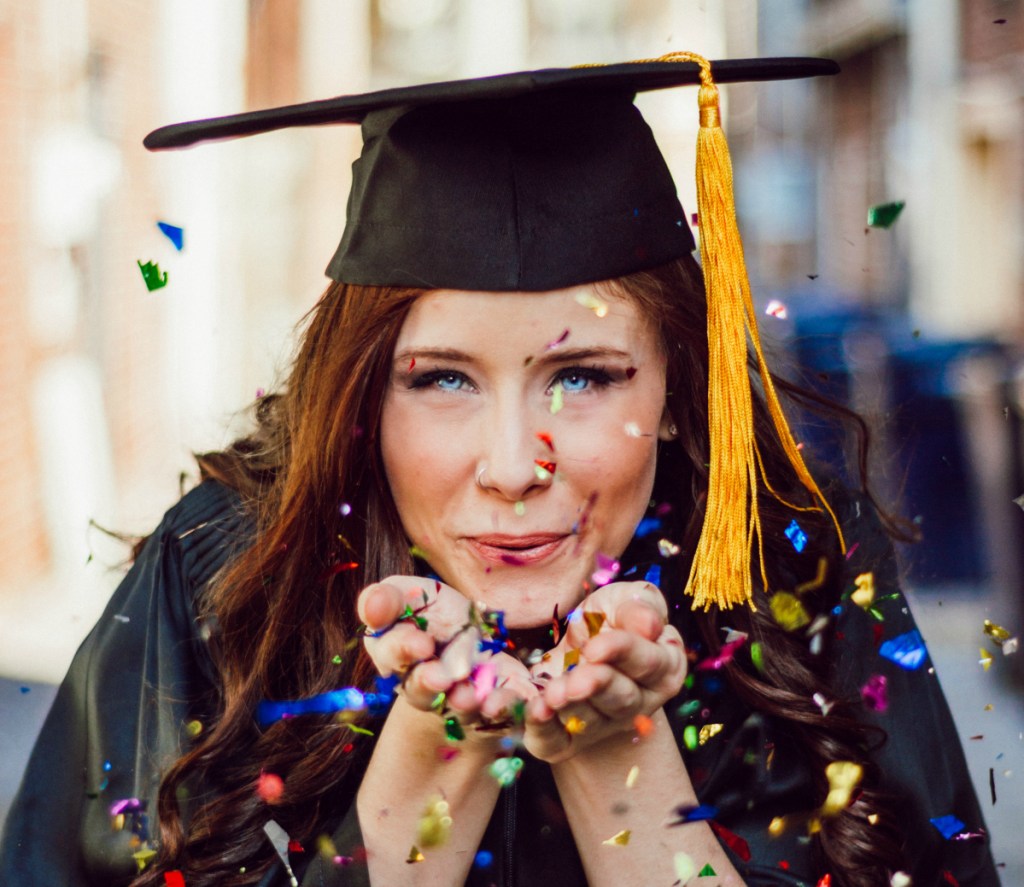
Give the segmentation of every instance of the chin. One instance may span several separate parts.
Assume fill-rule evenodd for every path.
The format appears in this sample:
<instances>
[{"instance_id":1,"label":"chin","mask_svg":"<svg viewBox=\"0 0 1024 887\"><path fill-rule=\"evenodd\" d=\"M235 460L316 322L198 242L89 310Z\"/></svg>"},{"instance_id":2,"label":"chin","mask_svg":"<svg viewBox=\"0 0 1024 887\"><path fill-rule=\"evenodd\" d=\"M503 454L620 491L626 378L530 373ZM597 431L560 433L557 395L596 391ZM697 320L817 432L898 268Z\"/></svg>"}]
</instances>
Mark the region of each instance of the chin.
<instances>
[{"instance_id":1,"label":"chin","mask_svg":"<svg viewBox=\"0 0 1024 887\"><path fill-rule=\"evenodd\" d=\"M533 628L550 625L557 604L559 617L563 618L585 598L581 579L545 581L542 576L522 576L508 582L481 582L480 600L491 609L504 611L506 625L510 628Z\"/></svg>"}]
</instances>

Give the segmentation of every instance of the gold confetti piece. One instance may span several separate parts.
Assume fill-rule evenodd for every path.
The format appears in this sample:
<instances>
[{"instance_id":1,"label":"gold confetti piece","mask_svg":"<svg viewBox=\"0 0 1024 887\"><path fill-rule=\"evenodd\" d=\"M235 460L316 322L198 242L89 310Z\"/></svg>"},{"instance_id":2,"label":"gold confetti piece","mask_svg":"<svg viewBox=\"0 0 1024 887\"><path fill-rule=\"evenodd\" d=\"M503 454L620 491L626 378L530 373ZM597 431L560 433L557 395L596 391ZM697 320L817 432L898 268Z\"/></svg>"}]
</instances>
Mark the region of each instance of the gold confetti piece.
<instances>
[{"instance_id":1,"label":"gold confetti piece","mask_svg":"<svg viewBox=\"0 0 1024 887\"><path fill-rule=\"evenodd\" d=\"M980 656L979 663L983 668L987 672L991 666L993 658L990 652L983 648L979 648Z\"/></svg>"},{"instance_id":2,"label":"gold confetti piece","mask_svg":"<svg viewBox=\"0 0 1024 887\"><path fill-rule=\"evenodd\" d=\"M719 723L703 725L700 729L698 739L699 745L703 746L712 738L724 729L724 724Z\"/></svg>"},{"instance_id":3,"label":"gold confetti piece","mask_svg":"<svg viewBox=\"0 0 1024 887\"><path fill-rule=\"evenodd\" d=\"M572 735L577 735L582 733L586 730L587 726L586 722L582 719L574 715L568 718L564 724L564 728L566 732Z\"/></svg>"},{"instance_id":4,"label":"gold confetti piece","mask_svg":"<svg viewBox=\"0 0 1024 887\"><path fill-rule=\"evenodd\" d=\"M836 761L829 764L826 768L825 773L829 783L829 791L825 801L820 811L823 816L835 816L848 806L852 793L859 783L863 773L863 768L856 763L844 761Z\"/></svg>"},{"instance_id":5,"label":"gold confetti piece","mask_svg":"<svg viewBox=\"0 0 1024 887\"><path fill-rule=\"evenodd\" d=\"M855 604L865 609L874 602L875 595L874 580L873 573L867 572L858 575L855 579L856 590L852 593L851 598Z\"/></svg>"},{"instance_id":6,"label":"gold confetti piece","mask_svg":"<svg viewBox=\"0 0 1024 887\"><path fill-rule=\"evenodd\" d=\"M768 828L769 834L773 837L778 837L783 834L787 826L787 822L785 817L777 816L770 821Z\"/></svg>"},{"instance_id":7,"label":"gold confetti piece","mask_svg":"<svg viewBox=\"0 0 1024 887\"><path fill-rule=\"evenodd\" d=\"M696 874L696 865L692 859L685 853L680 851L675 854L673 860L675 872L680 883L685 884Z\"/></svg>"},{"instance_id":8,"label":"gold confetti piece","mask_svg":"<svg viewBox=\"0 0 1024 887\"><path fill-rule=\"evenodd\" d=\"M122 812L112 817L111 822L111 830L117 832L123 830L125 823L125 816Z\"/></svg>"},{"instance_id":9,"label":"gold confetti piece","mask_svg":"<svg viewBox=\"0 0 1024 887\"><path fill-rule=\"evenodd\" d=\"M421 816L417 824L417 837L419 844L425 847L435 847L446 843L450 836L452 821L448 802L438 797L431 799Z\"/></svg>"},{"instance_id":10,"label":"gold confetti piece","mask_svg":"<svg viewBox=\"0 0 1024 887\"><path fill-rule=\"evenodd\" d=\"M983 624L983 629L984 633L993 639L995 643L1001 646L1006 640L1010 639L1011 636L1009 631L1001 626L986 619Z\"/></svg>"},{"instance_id":11,"label":"gold confetti piece","mask_svg":"<svg viewBox=\"0 0 1024 887\"><path fill-rule=\"evenodd\" d=\"M574 297L575 301L584 307L593 310L597 317L602 318L608 314L608 305L591 292L580 291Z\"/></svg>"},{"instance_id":12,"label":"gold confetti piece","mask_svg":"<svg viewBox=\"0 0 1024 887\"><path fill-rule=\"evenodd\" d=\"M598 634L602 626L606 620L606 615L602 612L590 612L584 611L583 615L588 631L589 637L593 637Z\"/></svg>"},{"instance_id":13,"label":"gold confetti piece","mask_svg":"<svg viewBox=\"0 0 1024 887\"><path fill-rule=\"evenodd\" d=\"M661 539L658 543L659 554L663 557L668 557L676 555L680 552L680 547L667 539Z\"/></svg>"},{"instance_id":14,"label":"gold confetti piece","mask_svg":"<svg viewBox=\"0 0 1024 887\"><path fill-rule=\"evenodd\" d=\"M425 858L424 856L417 846L413 845L411 848L406 862L410 864L422 862Z\"/></svg>"},{"instance_id":15,"label":"gold confetti piece","mask_svg":"<svg viewBox=\"0 0 1024 887\"><path fill-rule=\"evenodd\" d=\"M983 709L985 712L989 712L994 710L994 706L991 704L986 704Z\"/></svg>"},{"instance_id":16,"label":"gold confetti piece","mask_svg":"<svg viewBox=\"0 0 1024 887\"><path fill-rule=\"evenodd\" d=\"M199 736L202 732L203 728L203 724L197 720L192 720L185 725L186 733L192 738Z\"/></svg>"},{"instance_id":17,"label":"gold confetti piece","mask_svg":"<svg viewBox=\"0 0 1024 887\"><path fill-rule=\"evenodd\" d=\"M814 835L821 831L821 820L816 816L812 816L807 823L807 831L808 835Z\"/></svg>"},{"instance_id":18,"label":"gold confetti piece","mask_svg":"<svg viewBox=\"0 0 1024 887\"><path fill-rule=\"evenodd\" d=\"M634 787L638 778L640 770L638 766L634 764L627 775L625 785L630 789Z\"/></svg>"},{"instance_id":19,"label":"gold confetti piece","mask_svg":"<svg viewBox=\"0 0 1024 887\"><path fill-rule=\"evenodd\" d=\"M616 846L624 846L628 844L630 839L631 831L627 829L619 832L610 838L603 841L603 845Z\"/></svg>"},{"instance_id":20,"label":"gold confetti piece","mask_svg":"<svg viewBox=\"0 0 1024 887\"><path fill-rule=\"evenodd\" d=\"M879 820L879 816L876 812L868 815L868 820L871 825L876 825Z\"/></svg>"},{"instance_id":21,"label":"gold confetti piece","mask_svg":"<svg viewBox=\"0 0 1024 887\"><path fill-rule=\"evenodd\" d=\"M143 848L133 853L133 858L137 864L138 872L142 872L146 867L157 855L157 850L150 848Z\"/></svg>"},{"instance_id":22,"label":"gold confetti piece","mask_svg":"<svg viewBox=\"0 0 1024 887\"><path fill-rule=\"evenodd\" d=\"M561 411L564 405L563 399L564 395L564 391L561 382L557 382L554 386L550 408L550 413L554 415Z\"/></svg>"},{"instance_id":23,"label":"gold confetti piece","mask_svg":"<svg viewBox=\"0 0 1024 887\"><path fill-rule=\"evenodd\" d=\"M330 836L326 834L321 834L317 839L317 850L320 855L331 860L339 855L336 846Z\"/></svg>"},{"instance_id":24,"label":"gold confetti piece","mask_svg":"<svg viewBox=\"0 0 1024 887\"><path fill-rule=\"evenodd\" d=\"M823 585L827 576L828 561L823 555L818 561L817 571L815 577L809 581L796 586L795 592L799 595L818 589Z\"/></svg>"},{"instance_id":25,"label":"gold confetti piece","mask_svg":"<svg viewBox=\"0 0 1024 887\"><path fill-rule=\"evenodd\" d=\"M793 631L810 623L810 617L803 605L796 596L789 592L781 591L775 593L770 599L770 606L773 616L778 624L787 631Z\"/></svg>"},{"instance_id":26,"label":"gold confetti piece","mask_svg":"<svg viewBox=\"0 0 1024 887\"><path fill-rule=\"evenodd\" d=\"M570 649L563 655L563 670L567 671L574 666L578 665L580 657L580 653L578 649Z\"/></svg>"}]
</instances>

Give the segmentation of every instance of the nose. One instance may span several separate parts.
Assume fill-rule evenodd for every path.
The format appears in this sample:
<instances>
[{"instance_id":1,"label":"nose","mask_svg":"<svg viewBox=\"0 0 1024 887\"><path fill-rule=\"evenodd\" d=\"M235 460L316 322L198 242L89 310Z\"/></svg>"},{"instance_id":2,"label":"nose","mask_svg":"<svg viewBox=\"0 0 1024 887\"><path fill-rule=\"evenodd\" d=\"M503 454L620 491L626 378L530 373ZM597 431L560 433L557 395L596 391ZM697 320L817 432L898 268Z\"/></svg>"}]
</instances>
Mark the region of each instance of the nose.
<instances>
[{"instance_id":1,"label":"nose","mask_svg":"<svg viewBox=\"0 0 1024 887\"><path fill-rule=\"evenodd\" d=\"M494 406L482 431L482 439L476 473L476 482L481 489L513 502L521 501L549 487L552 482L554 466L546 459L551 455L540 443L535 432L528 407L517 402L505 402Z\"/></svg>"}]
</instances>

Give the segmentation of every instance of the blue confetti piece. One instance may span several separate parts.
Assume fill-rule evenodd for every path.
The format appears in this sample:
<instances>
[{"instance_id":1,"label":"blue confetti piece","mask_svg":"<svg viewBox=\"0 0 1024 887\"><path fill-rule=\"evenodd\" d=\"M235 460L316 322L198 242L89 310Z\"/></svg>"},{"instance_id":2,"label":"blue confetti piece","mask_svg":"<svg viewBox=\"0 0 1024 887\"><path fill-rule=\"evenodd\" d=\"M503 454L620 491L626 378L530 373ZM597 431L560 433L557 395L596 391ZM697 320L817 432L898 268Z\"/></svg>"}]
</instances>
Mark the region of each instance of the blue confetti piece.
<instances>
[{"instance_id":1,"label":"blue confetti piece","mask_svg":"<svg viewBox=\"0 0 1024 887\"><path fill-rule=\"evenodd\" d=\"M636 529L634 535L637 538L643 538L661 529L662 522L659 518L653 517L646 517L641 520Z\"/></svg>"},{"instance_id":2,"label":"blue confetti piece","mask_svg":"<svg viewBox=\"0 0 1024 887\"><path fill-rule=\"evenodd\" d=\"M157 225L159 229L172 243L179 252L183 249L184 232L182 228L168 223L158 221Z\"/></svg>"},{"instance_id":3,"label":"blue confetti piece","mask_svg":"<svg viewBox=\"0 0 1024 887\"><path fill-rule=\"evenodd\" d=\"M478 868L488 868L492 865L494 857L490 851L484 850L479 850L474 857L474 865Z\"/></svg>"},{"instance_id":4,"label":"blue confetti piece","mask_svg":"<svg viewBox=\"0 0 1024 887\"><path fill-rule=\"evenodd\" d=\"M879 651L880 655L907 670L917 670L925 660L927 652L924 642L919 630L914 629L906 633L886 641L881 645Z\"/></svg>"},{"instance_id":5,"label":"blue confetti piece","mask_svg":"<svg viewBox=\"0 0 1024 887\"><path fill-rule=\"evenodd\" d=\"M363 693L353 686L328 692L303 700L275 701L263 700L258 705L257 718L262 729L281 719L306 714L330 714L342 711L362 711L368 708L366 698ZM373 701L376 708L379 704L376 697Z\"/></svg>"},{"instance_id":6,"label":"blue confetti piece","mask_svg":"<svg viewBox=\"0 0 1024 887\"><path fill-rule=\"evenodd\" d=\"M27 686L22 686L19 688L22 695L27 694L31 692L31 688Z\"/></svg>"},{"instance_id":7,"label":"blue confetti piece","mask_svg":"<svg viewBox=\"0 0 1024 887\"><path fill-rule=\"evenodd\" d=\"M652 565L647 571L643 580L649 583L660 589L661 575L661 569L660 565Z\"/></svg>"},{"instance_id":8,"label":"blue confetti piece","mask_svg":"<svg viewBox=\"0 0 1024 887\"><path fill-rule=\"evenodd\" d=\"M930 819L931 824L948 840L952 838L964 829L965 824L952 814Z\"/></svg>"},{"instance_id":9,"label":"blue confetti piece","mask_svg":"<svg viewBox=\"0 0 1024 887\"><path fill-rule=\"evenodd\" d=\"M798 553L803 551L807 543L808 539L806 535L795 519L793 519L790 524L785 530L785 534L789 539Z\"/></svg>"},{"instance_id":10,"label":"blue confetti piece","mask_svg":"<svg viewBox=\"0 0 1024 887\"><path fill-rule=\"evenodd\" d=\"M672 824L681 824L685 823L709 820L715 818L718 813L718 808L714 806L705 804L693 806L683 806L676 808L675 814L678 818L678 822Z\"/></svg>"}]
</instances>

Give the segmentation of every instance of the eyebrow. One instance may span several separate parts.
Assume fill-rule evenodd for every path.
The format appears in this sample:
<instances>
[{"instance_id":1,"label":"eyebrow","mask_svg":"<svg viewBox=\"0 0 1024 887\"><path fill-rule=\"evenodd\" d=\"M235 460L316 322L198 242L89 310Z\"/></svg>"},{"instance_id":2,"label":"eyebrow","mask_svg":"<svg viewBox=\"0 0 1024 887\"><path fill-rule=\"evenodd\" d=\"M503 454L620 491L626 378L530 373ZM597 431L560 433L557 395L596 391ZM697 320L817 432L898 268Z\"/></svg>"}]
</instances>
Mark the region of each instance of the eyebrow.
<instances>
[{"instance_id":1,"label":"eyebrow","mask_svg":"<svg viewBox=\"0 0 1024 887\"><path fill-rule=\"evenodd\" d=\"M589 347L563 348L559 347L548 350L535 357L530 363L534 365L547 365L596 359L632 359L632 354L610 346ZM464 363L474 363L474 357L458 349L438 347L418 347L412 346L395 353L393 362L399 365L408 363L413 357L417 360L426 359Z\"/></svg>"}]
</instances>

